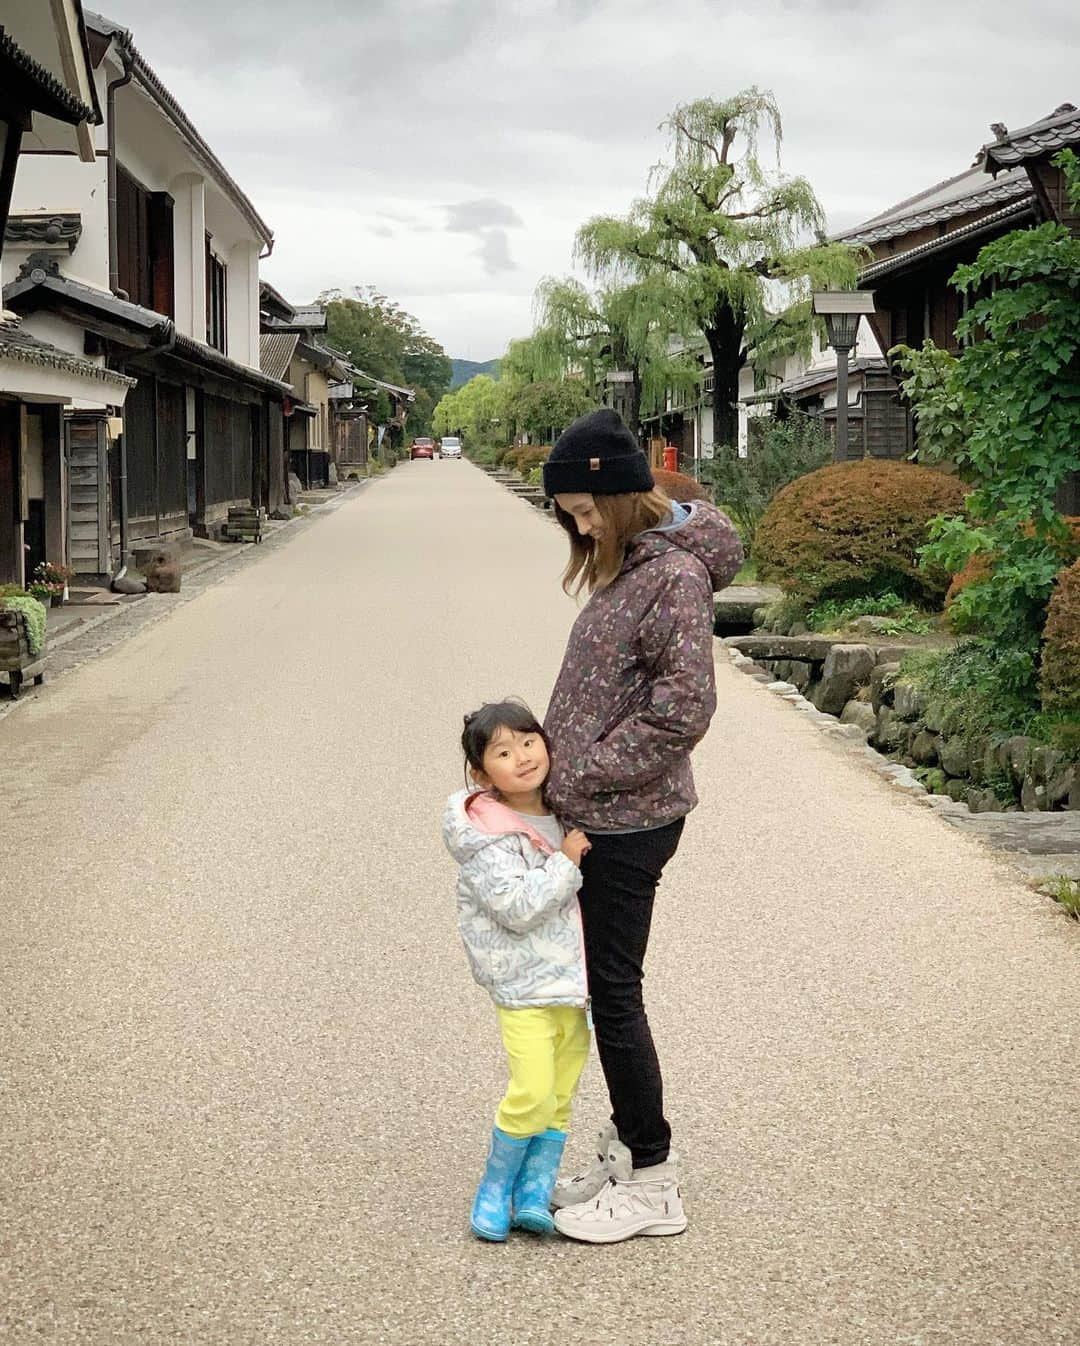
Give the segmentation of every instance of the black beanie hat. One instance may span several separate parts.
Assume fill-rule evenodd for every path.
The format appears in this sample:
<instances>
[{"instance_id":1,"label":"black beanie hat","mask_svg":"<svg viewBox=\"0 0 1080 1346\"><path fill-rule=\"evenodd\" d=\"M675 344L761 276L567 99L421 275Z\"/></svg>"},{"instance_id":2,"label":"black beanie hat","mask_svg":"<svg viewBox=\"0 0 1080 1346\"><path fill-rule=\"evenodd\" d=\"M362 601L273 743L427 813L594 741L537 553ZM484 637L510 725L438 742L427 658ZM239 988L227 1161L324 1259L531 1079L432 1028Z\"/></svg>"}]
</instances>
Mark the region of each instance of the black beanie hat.
<instances>
[{"instance_id":1,"label":"black beanie hat","mask_svg":"<svg viewBox=\"0 0 1080 1346\"><path fill-rule=\"evenodd\" d=\"M651 491L655 484L647 458L617 413L606 408L584 415L572 423L557 440L543 469L544 490L547 495L579 493L609 495Z\"/></svg>"}]
</instances>

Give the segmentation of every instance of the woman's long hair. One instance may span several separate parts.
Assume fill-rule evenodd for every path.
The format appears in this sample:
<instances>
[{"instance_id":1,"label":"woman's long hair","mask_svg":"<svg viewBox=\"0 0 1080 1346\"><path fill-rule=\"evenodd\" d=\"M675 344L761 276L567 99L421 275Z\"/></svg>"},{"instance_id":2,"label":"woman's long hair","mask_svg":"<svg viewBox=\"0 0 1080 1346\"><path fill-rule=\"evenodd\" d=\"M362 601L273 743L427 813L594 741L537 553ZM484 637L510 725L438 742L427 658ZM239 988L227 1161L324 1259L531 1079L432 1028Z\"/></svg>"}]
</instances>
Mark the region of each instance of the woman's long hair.
<instances>
[{"instance_id":1,"label":"woman's long hair","mask_svg":"<svg viewBox=\"0 0 1080 1346\"><path fill-rule=\"evenodd\" d=\"M571 555L561 582L566 594L577 595L583 588L590 593L611 583L621 571L627 548L636 535L667 520L671 512L671 501L660 489L650 491L594 496L595 504L604 521L602 540L598 543L590 536L581 536L573 517L554 504L555 516L569 537Z\"/></svg>"}]
</instances>

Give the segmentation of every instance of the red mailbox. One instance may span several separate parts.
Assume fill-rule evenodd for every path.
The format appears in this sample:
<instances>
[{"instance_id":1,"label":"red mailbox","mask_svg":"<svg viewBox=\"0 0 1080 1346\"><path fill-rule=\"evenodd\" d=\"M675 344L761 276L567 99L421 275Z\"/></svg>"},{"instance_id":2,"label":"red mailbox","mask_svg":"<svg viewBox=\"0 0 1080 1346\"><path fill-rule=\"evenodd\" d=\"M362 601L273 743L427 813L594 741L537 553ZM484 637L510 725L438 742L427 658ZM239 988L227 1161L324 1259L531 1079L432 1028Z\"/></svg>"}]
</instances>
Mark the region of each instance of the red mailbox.
<instances>
[{"instance_id":1,"label":"red mailbox","mask_svg":"<svg viewBox=\"0 0 1080 1346\"><path fill-rule=\"evenodd\" d=\"M674 472L678 472L678 447L669 444L664 447L663 452L663 466L666 471Z\"/></svg>"}]
</instances>

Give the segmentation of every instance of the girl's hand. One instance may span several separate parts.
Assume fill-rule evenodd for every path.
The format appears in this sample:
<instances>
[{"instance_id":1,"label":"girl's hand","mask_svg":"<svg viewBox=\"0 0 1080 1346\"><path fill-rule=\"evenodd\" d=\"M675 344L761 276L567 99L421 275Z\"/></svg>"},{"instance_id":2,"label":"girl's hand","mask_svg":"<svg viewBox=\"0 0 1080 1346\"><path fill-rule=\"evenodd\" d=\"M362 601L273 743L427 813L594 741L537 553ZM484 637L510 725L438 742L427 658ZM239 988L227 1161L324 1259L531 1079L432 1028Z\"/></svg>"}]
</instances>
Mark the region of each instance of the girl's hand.
<instances>
[{"instance_id":1,"label":"girl's hand","mask_svg":"<svg viewBox=\"0 0 1080 1346\"><path fill-rule=\"evenodd\" d=\"M591 844L584 832L578 829L573 829L565 836L561 849L562 853L579 868L582 858L591 848Z\"/></svg>"}]
</instances>

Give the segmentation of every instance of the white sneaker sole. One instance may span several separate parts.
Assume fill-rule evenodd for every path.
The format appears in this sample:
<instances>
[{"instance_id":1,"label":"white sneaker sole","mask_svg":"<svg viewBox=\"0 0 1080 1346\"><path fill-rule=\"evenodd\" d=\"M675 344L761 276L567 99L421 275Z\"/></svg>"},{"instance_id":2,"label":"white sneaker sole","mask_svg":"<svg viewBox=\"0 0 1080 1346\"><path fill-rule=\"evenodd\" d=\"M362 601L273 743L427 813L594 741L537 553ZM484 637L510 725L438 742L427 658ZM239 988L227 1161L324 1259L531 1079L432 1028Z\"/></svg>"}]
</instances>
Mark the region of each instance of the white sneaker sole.
<instances>
[{"instance_id":1,"label":"white sneaker sole","mask_svg":"<svg viewBox=\"0 0 1080 1346\"><path fill-rule=\"evenodd\" d=\"M608 1227L598 1223L583 1224L577 1220L560 1220L560 1212L556 1212L554 1219L556 1230L564 1236L574 1240L598 1244L621 1242L637 1236L670 1236L682 1234L688 1226L687 1215L658 1220L644 1220L631 1224L621 1223Z\"/></svg>"}]
</instances>

